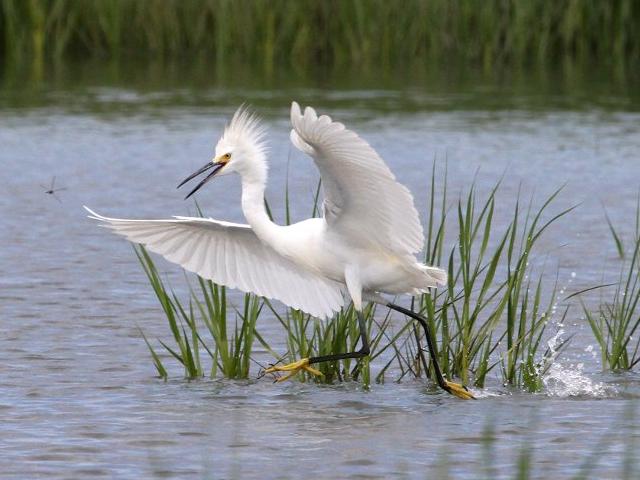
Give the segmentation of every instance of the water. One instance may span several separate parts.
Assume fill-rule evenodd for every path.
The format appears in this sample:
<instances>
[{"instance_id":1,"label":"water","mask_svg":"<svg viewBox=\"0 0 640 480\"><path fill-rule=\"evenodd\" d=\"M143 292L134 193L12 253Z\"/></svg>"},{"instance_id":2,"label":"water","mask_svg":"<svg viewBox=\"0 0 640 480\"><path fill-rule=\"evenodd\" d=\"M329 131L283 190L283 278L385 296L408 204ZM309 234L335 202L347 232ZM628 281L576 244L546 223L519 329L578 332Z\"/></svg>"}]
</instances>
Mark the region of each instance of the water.
<instances>
[{"instance_id":1,"label":"water","mask_svg":"<svg viewBox=\"0 0 640 480\"><path fill-rule=\"evenodd\" d=\"M522 450L532 454L535 477L568 477L590 459L596 460L595 477L618 478L624 456L639 438L639 420L627 406L640 396L640 376L600 374L597 345L576 305L562 328L575 339L545 381L545 392L533 395L509 391L492 379L478 402L461 402L419 381L389 382L364 391L356 385L316 386L293 382L275 386L267 379L238 382L219 380L184 381L174 365L168 383L157 379L138 326L151 338L169 338L168 328L128 244L98 228L84 217L83 203L111 216L162 217L194 210L174 185L206 160L227 118L242 100L256 105L269 127L271 140L270 202L281 219L287 163L295 219L307 215L317 175L310 161L288 147L288 102L294 98L334 115L369 140L424 206L432 160L447 164L453 196L475 179L484 192L506 171L500 197L508 208L518 189L541 198L567 182L555 208L581 204L568 220L548 232L534 261L559 271L559 282L566 294L615 278L620 265L603 216L603 204L626 240L630 239L640 176L640 103L631 94L606 88L608 84L575 88L463 81L402 85L344 83L264 85L245 80L239 85L193 81L182 87L148 79L116 82L85 72L79 78L6 85L0 94L0 158L4 190L0 200L0 470L2 478L302 478L439 478L447 471L455 478L511 478ZM198 196L208 215L241 222L238 179L222 177ZM284 334L274 319L265 314L259 326L276 350L285 351ZM67 190L58 193L62 204L42 191L53 175ZM182 286L181 272L161 261L170 281ZM494 427L495 444L486 446L488 424ZM600 293L594 292L585 301L596 302ZM270 358L259 350L258 360Z\"/></svg>"}]
</instances>

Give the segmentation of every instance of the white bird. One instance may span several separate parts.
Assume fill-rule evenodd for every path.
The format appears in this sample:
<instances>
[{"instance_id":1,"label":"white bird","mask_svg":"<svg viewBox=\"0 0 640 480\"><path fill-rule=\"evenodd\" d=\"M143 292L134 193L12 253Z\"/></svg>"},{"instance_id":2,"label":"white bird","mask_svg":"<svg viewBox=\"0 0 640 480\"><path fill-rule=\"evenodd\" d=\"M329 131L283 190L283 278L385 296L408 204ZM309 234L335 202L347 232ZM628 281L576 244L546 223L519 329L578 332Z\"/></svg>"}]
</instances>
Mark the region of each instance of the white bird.
<instances>
[{"instance_id":1,"label":"white bird","mask_svg":"<svg viewBox=\"0 0 640 480\"><path fill-rule=\"evenodd\" d=\"M473 398L466 387L444 380L433 352L433 338L423 317L409 310L386 301L380 294L420 294L447 282L446 271L419 263L414 256L424 247L423 230L410 191L399 182L375 150L355 133L325 115L319 116L308 106L302 114L298 103L292 102L290 140L301 151L312 157L321 175L323 194L323 217L309 219L287 226L275 224L267 213L264 201L268 167L266 156L265 131L256 116L243 107L236 112L216 146L213 159L181 183L178 188L204 172L212 171L188 194L187 199L215 176L238 173L242 182L242 210L249 225L232 223L206 218L183 217L161 220L135 220L104 217L87 208L91 217L133 242L139 243L168 260L219 284L273 299L318 317L329 317L343 306L347 295L358 314L362 348L355 352L307 358L288 365L270 367L266 372L287 371L287 379L301 369L319 375L310 365L325 361L348 358L359 358L369 354L369 344L362 314L363 302L372 301L392 308L418 320L425 329L438 382L443 389L462 398Z\"/></svg>"}]
</instances>

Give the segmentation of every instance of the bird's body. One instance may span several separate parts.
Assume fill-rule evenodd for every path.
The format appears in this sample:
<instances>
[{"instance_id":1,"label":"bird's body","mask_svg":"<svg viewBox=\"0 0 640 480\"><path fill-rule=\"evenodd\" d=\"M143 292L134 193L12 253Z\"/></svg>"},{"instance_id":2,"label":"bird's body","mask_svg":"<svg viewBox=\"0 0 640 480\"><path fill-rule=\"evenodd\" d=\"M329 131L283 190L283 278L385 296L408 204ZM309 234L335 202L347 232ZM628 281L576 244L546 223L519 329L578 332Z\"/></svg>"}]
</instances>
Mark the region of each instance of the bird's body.
<instances>
[{"instance_id":1,"label":"bird's body","mask_svg":"<svg viewBox=\"0 0 640 480\"><path fill-rule=\"evenodd\" d=\"M242 180L242 209L248 225L191 217L176 217L166 220L129 220L103 217L90 210L91 216L106 226L189 270L223 285L282 301L287 305L319 317L331 316L350 299L361 314L363 301L372 301L390 306L379 294L417 294L446 283L446 271L419 263L414 256L423 248L424 239L422 227L410 191L399 183L375 150L353 132L326 116L319 116L308 106L303 113L294 101L291 110L291 141L298 149L312 157L320 172L324 196L322 217L309 219L287 226L278 225L271 220L265 207L264 198L268 170L263 130L256 118L243 109L238 110L217 145L214 159L184 181L181 185L208 170L214 169L187 197L204 185L216 174L239 173ZM291 369L308 368L308 364L331 359L364 356L370 352L360 316L363 349L359 352L307 359L305 364L293 363Z\"/></svg>"},{"instance_id":2,"label":"bird's body","mask_svg":"<svg viewBox=\"0 0 640 480\"><path fill-rule=\"evenodd\" d=\"M249 225L242 225L208 219L180 217L170 220L125 220L94 216L116 231L164 256L169 260L216 282L282 301L286 304L320 317L330 316L343 306L346 293L360 310L362 298L378 302L380 293L397 294L418 294L445 282L446 272L418 262L413 254L422 248L423 234L411 193L398 182L379 156L363 139L326 116L319 117L308 107L303 115L295 102L291 114L293 126L291 137L294 145L314 159L321 173L324 193L323 216L285 226L274 223L266 211L264 199L268 171L262 130L256 119L244 110L238 111L216 149L216 158L229 153L230 159L220 173L225 173L233 165L242 178L242 211Z\"/></svg>"},{"instance_id":3,"label":"bird's body","mask_svg":"<svg viewBox=\"0 0 640 480\"><path fill-rule=\"evenodd\" d=\"M266 233L261 230L256 232L260 240L274 248L278 254L311 271L336 282L346 285L345 272L348 268L358 272L358 280L364 292L370 294L374 292L393 294L416 293L424 292L427 288L435 286L434 278L428 273L428 268L417 262L414 256L409 254L403 256L391 251L349 239L347 236L331 231L322 217L306 220L287 226L277 226L275 231Z\"/></svg>"}]
</instances>

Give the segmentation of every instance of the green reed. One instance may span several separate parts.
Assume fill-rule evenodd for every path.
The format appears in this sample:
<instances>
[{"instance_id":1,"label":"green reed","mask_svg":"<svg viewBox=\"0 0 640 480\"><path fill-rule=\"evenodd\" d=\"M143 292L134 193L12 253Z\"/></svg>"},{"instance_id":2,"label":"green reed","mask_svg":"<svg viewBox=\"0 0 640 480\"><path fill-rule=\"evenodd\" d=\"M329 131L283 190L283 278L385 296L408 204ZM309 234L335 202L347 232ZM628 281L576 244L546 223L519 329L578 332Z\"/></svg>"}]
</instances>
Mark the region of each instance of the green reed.
<instances>
[{"instance_id":1,"label":"green reed","mask_svg":"<svg viewBox=\"0 0 640 480\"><path fill-rule=\"evenodd\" d=\"M345 307L328 320L320 320L298 310L287 309L284 314L280 313L267 302L272 312L287 334L287 353L277 360L280 362L297 360L302 358L357 351L361 346L356 312L352 305ZM366 386L371 384L370 362L376 359L389 346L389 342L383 343L390 329L388 313L381 323L375 321L375 306L369 304L363 312L370 342L370 356L360 359L349 359L321 363L314 365L323 375L318 377L307 374L299 378L303 380L313 379L317 383L332 383L352 380L359 381ZM383 377L378 376L378 382Z\"/></svg>"},{"instance_id":2,"label":"green reed","mask_svg":"<svg viewBox=\"0 0 640 480\"><path fill-rule=\"evenodd\" d=\"M540 379L556 352L539 353L541 341L547 325L555 310L555 277L552 281L549 292L544 292L545 283L549 283L543 271L536 279L530 263L537 241L548 227L573 209L566 209L548 217L546 212L561 190L557 190L546 199L539 208L533 209L533 199L523 208L520 198L516 198L508 224L500 231L496 231L494 217L500 182L481 200L474 184L456 202L453 214L448 210L447 180L445 172L443 193L439 199L435 197L436 169L433 165L426 237L425 262L431 265L441 265L448 270L449 278L446 287L424 294L415 303L426 318L431 328L441 340L441 347L436 355L446 376L460 378L466 383L484 386L488 374L499 365L503 383L533 391L541 389ZM446 251L447 228L453 228L457 241L451 249Z\"/></svg>"},{"instance_id":3,"label":"green reed","mask_svg":"<svg viewBox=\"0 0 640 480\"><path fill-rule=\"evenodd\" d=\"M630 370L640 364L640 340L637 335L640 325L640 238L636 237L629 260L623 263L618 282L611 300L601 303L595 312L591 310L583 303L583 310L596 340L601 350L601 360L603 369L620 370Z\"/></svg>"},{"instance_id":4,"label":"green reed","mask_svg":"<svg viewBox=\"0 0 640 480\"><path fill-rule=\"evenodd\" d=\"M614 284L601 285L603 287L616 286L611 300L601 302L596 311L592 311L583 302L582 307L593 334L601 350L601 361L603 369L620 370L631 370L640 363L640 339L634 341L634 337L640 326L640 194L636 203L635 223L631 251L627 251L621 235L615 227L605 210L605 218L619 257L622 261L618 282Z\"/></svg>"},{"instance_id":5,"label":"green reed","mask_svg":"<svg viewBox=\"0 0 640 480\"><path fill-rule=\"evenodd\" d=\"M211 378L219 374L227 378L238 379L248 378L253 347L257 338L268 350L268 346L256 331L256 323L262 308L262 299L253 295L245 294L242 309L236 313L231 337L229 337L228 312L225 287L219 286L208 280L197 277L198 290L189 285L189 299L188 304L183 303L174 292L167 289L163 282L151 257L143 246L139 245L133 248L161 305L175 342L175 348L160 340L161 345L183 366L186 378L196 378L205 375L200 356L202 347L212 362L209 371ZM142 334L152 356L153 363L161 377L167 378L167 371L159 356L146 337ZM212 339L211 344L201 335L198 324L198 318L202 321Z\"/></svg>"},{"instance_id":6,"label":"green reed","mask_svg":"<svg viewBox=\"0 0 640 480\"><path fill-rule=\"evenodd\" d=\"M637 65L640 55L640 37L636 31L640 20L640 7L635 0L588 1L498 0L348 0L344 1L284 0L144 0L77 1L63 0L0 0L0 49L7 61L71 58L118 58L128 56L181 59L186 55L208 57L219 69L238 62L261 66L267 72L284 65L299 68L354 65L362 66L421 68L430 61L457 58L462 63L474 63L489 69L496 65L559 62L629 66Z\"/></svg>"}]
</instances>

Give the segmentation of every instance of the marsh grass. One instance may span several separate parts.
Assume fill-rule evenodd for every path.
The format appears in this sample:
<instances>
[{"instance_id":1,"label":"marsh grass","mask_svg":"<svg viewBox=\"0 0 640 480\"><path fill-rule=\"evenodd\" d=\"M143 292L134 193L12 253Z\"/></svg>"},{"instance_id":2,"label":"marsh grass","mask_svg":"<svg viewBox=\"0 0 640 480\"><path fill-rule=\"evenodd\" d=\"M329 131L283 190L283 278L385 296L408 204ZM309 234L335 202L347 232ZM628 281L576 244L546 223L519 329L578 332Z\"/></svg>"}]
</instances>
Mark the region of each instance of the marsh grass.
<instances>
[{"instance_id":1,"label":"marsh grass","mask_svg":"<svg viewBox=\"0 0 640 480\"><path fill-rule=\"evenodd\" d=\"M619 257L622 261L619 277L611 300L602 302L594 312L582 302L582 308L601 352L601 363L603 369L618 370L630 370L640 364L640 339L637 334L640 326L640 194L636 203L635 223L631 249L628 253L621 236L605 210L605 218Z\"/></svg>"},{"instance_id":2,"label":"marsh grass","mask_svg":"<svg viewBox=\"0 0 640 480\"><path fill-rule=\"evenodd\" d=\"M601 361L603 369L618 370L631 370L640 363L640 340L638 336L640 324L640 239L636 238L632 252L629 260L623 263L618 282L611 300L601 303L596 311L592 311L583 303L583 310L591 328L593 334L601 350Z\"/></svg>"},{"instance_id":3,"label":"marsh grass","mask_svg":"<svg viewBox=\"0 0 640 480\"><path fill-rule=\"evenodd\" d=\"M474 183L455 203L452 215L448 208L447 175L445 170L443 192L440 199L435 197L436 170L435 163L432 172L426 239L425 260L427 264L445 266L449 275L447 287L424 294L416 301L442 345L436 355L446 376L461 378L463 382L483 387L488 374L499 366L503 383L533 391L541 389L541 375L551 360L550 353L540 353L541 342L549 321L554 313L557 281L554 277L549 291L545 291L546 277L543 271L534 279L530 263L536 244L542 235L552 224L571 211L573 207L548 216L547 211L562 189L555 190L536 210L532 198L523 209L519 194L507 225L502 231L496 232L494 217L500 181L491 189L484 199L480 198ZM445 251L447 229L452 225L457 241L450 251Z\"/></svg>"},{"instance_id":4,"label":"marsh grass","mask_svg":"<svg viewBox=\"0 0 640 480\"><path fill-rule=\"evenodd\" d=\"M422 68L431 61L457 58L460 62L477 64L487 69L506 64L528 65L554 62L632 66L640 60L640 38L636 32L640 17L640 9L634 0L550 2L523 0L460 0L453 2L446 0L352 0L348 1L276 0L147 0L76 1L60 0L1 0L0 5L0 48L6 61L34 60L95 57L116 60L128 56L163 59L205 56L220 69L238 62L254 64L267 73L282 65L303 69L319 66L399 67Z\"/></svg>"},{"instance_id":5,"label":"marsh grass","mask_svg":"<svg viewBox=\"0 0 640 480\"><path fill-rule=\"evenodd\" d=\"M300 358L319 356L356 351L360 348L360 342L357 315L352 305L345 307L330 319L323 321L294 309L286 309L284 314L279 313L269 302L265 301L285 331L288 351L277 362L294 361ZM307 380L311 379L317 383L331 383L347 381L359 381L365 385L371 384L371 373L370 362L375 361L396 339L387 337L390 331L390 317L389 312L379 324L375 319L376 307L368 304L364 311L371 352L369 356L361 359L349 359L321 363L313 366L322 372L323 376L301 375L300 379ZM378 373L377 382L383 381L383 377Z\"/></svg>"},{"instance_id":6,"label":"marsh grass","mask_svg":"<svg viewBox=\"0 0 640 480\"><path fill-rule=\"evenodd\" d=\"M256 340L260 341L266 349L270 348L256 330L256 323L263 305L262 300L254 295L245 294L242 309L236 312L233 328L229 324L226 291L225 287L219 286L208 280L197 277L198 289L189 284L189 303L182 302L173 291L169 290L164 284L151 257L143 246L139 245L133 248L161 305L175 342L175 347L169 346L166 342L160 341L165 350L184 367L185 377L192 379L204 376L205 372L201 359L201 348L210 359L211 365L208 371L212 378L220 374L226 378L235 379L246 379L249 375L252 351ZM147 338L142 334L145 342L150 351L154 365L160 376L167 379L167 371L157 353ZM202 336L198 323L199 318L211 337L211 344Z\"/></svg>"}]
</instances>

